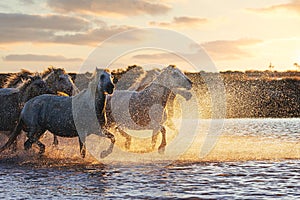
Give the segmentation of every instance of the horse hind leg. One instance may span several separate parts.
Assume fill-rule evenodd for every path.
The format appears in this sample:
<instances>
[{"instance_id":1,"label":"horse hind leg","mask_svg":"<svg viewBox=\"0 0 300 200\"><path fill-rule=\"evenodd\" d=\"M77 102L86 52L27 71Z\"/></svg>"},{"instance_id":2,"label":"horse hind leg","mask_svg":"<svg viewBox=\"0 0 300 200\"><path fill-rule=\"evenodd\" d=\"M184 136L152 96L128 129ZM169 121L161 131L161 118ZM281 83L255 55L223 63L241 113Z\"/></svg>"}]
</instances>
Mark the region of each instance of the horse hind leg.
<instances>
[{"instance_id":1,"label":"horse hind leg","mask_svg":"<svg viewBox=\"0 0 300 200\"><path fill-rule=\"evenodd\" d=\"M53 141L53 145L56 146L58 145L58 139L56 135L54 135Z\"/></svg>"},{"instance_id":2,"label":"horse hind leg","mask_svg":"<svg viewBox=\"0 0 300 200\"><path fill-rule=\"evenodd\" d=\"M39 147L39 154L41 155L45 153L45 145L39 141L40 137L42 136L45 131L46 130L32 131L32 130L28 132L27 135L28 138L24 144L25 151L26 150L30 150L28 149L32 148L32 144L36 143Z\"/></svg>"},{"instance_id":3,"label":"horse hind leg","mask_svg":"<svg viewBox=\"0 0 300 200\"><path fill-rule=\"evenodd\" d=\"M166 142L166 130L164 126L161 126L160 131L162 134L162 141L158 149L158 152L161 154L163 154L165 150Z\"/></svg>"},{"instance_id":4,"label":"horse hind leg","mask_svg":"<svg viewBox=\"0 0 300 200\"><path fill-rule=\"evenodd\" d=\"M111 143L108 149L101 152L100 154L100 158L104 158L108 156L108 155L112 153L115 142L115 138L113 134L104 129L102 129L102 131L106 137L110 139L111 141Z\"/></svg>"},{"instance_id":5,"label":"horse hind leg","mask_svg":"<svg viewBox=\"0 0 300 200\"><path fill-rule=\"evenodd\" d=\"M131 136L126 133L126 132L119 128L116 128L120 134L124 137L125 137L125 141L126 139L125 143L125 147L127 150L130 149L131 143Z\"/></svg>"},{"instance_id":6,"label":"horse hind leg","mask_svg":"<svg viewBox=\"0 0 300 200\"><path fill-rule=\"evenodd\" d=\"M81 141L80 137L78 137L79 141L80 149L80 153L82 158L85 158L86 154L86 148L85 144Z\"/></svg>"},{"instance_id":7,"label":"horse hind leg","mask_svg":"<svg viewBox=\"0 0 300 200\"><path fill-rule=\"evenodd\" d=\"M153 151L154 149L156 144L159 131L159 129L155 128L154 130L153 128L152 139L151 144L152 146L151 145Z\"/></svg>"}]
</instances>

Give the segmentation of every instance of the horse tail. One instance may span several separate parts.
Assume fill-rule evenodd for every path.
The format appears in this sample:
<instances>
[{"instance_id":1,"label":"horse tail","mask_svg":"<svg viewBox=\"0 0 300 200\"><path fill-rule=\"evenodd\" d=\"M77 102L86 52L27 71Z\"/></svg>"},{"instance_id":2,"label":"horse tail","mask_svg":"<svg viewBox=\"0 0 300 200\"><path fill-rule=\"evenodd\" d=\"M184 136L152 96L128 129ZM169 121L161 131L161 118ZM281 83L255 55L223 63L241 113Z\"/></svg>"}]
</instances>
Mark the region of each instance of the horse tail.
<instances>
[{"instance_id":1,"label":"horse tail","mask_svg":"<svg viewBox=\"0 0 300 200\"><path fill-rule=\"evenodd\" d=\"M6 149L9 148L12 143L16 140L17 136L21 133L23 125L22 120L19 120L18 124L17 125L13 131L9 139L4 146L0 148L0 153Z\"/></svg>"}]
</instances>

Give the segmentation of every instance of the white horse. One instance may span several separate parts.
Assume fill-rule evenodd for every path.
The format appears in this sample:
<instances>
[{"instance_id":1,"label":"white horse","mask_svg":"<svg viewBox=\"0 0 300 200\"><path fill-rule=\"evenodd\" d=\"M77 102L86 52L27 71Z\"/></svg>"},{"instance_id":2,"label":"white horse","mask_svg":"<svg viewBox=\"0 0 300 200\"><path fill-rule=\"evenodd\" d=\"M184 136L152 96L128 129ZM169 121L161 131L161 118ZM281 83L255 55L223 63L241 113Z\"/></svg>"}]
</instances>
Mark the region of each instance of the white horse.
<instances>
[{"instance_id":1,"label":"white horse","mask_svg":"<svg viewBox=\"0 0 300 200\"><path fill-rule=\"evenodd\" d=\"M166 130L163 124L167 118L165 110L167 102L172 93L176 93L182 89L190 90L192 87L192 82L177 68L173 66L169 66L161 71L161 73L156 77L152 83L140 91L116 90L113 96L108 97L107 107L106 111L107 115L107 126L111 128L116 128L126 139L125 148L130 148L131 138L123 129L140 130L153 130L152 139L152 147L154 148L159 130L162 134L162 141L158 149L160 153L164 152L166 144ZM184 97L188 100L191 98L191 93L189 96L185 93Z\"/></svg>"}]
</instances>

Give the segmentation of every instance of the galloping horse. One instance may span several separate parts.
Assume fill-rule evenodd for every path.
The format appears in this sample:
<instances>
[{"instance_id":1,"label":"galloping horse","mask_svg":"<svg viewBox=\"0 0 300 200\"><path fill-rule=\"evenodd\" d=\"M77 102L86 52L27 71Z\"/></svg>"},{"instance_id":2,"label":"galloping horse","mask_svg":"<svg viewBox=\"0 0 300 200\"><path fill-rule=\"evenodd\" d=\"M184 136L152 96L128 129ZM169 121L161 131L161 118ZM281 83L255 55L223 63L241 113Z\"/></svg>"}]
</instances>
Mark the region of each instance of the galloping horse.
<instances>
[{"instance_id":1,"label":"galloping horse","mask_svg":"<svg viewBox=\"0 0 300 200\"><path fill-rule=\"evenodd\" d=\"M112 94L114 89L111 76L107 71L97 69L92 80L89 84L88 88L76 95L71 97L67 96L43 95L33 98L26 103L22 111L17 125L12 135L4 146L0 148L0 152L10 146L23 129L27 134L28 139L24 144L25 149L31 148L32 144L36 143L40 149L39 153L43 154L45 150L45 145L38 141L47 129L53 134L63 137L79 137L80 151L82 157L85 157L86 150L84 142L85 142L85 137L80 138L76 128L73 116L78 118L78 115L88 115L96 111L97 121L100 122L100 126L104 127L106 123L105 110L106 98L106 94ZM83 117L81 121L84 127L84 135L87 135L101 131L96 129L92 122ZM102 152L100 157L105 157L112 151L115 140L113 135L102 128L102 134L111 139L111 144L108 150ZM74 103L78 106L75 115L72 105Z\"/></svg>"},{"instance_id":2,"label":"galloping horse","mask_svg":"<svg viewBox=\"0 0 300 200\"><path fill-rule=\"evenodd\" d=\"M166 130L163 124L167 118L165 110L166 105L171 93L175 93L179 91L179 89L185 89L190 90L192 86L192 82L177 68L170 66L163 70L154 80L151 84L146 87L141 91L116 90L113 96L109 97L106 109L108 122L107 126L109 127L116 128L126 139L125 148L130 148L131 138L123 129L140 130L153 130L152 139L152 147L154 148L159 130L162 134L162 142L158 149L161 154L164 150L166 145ZM191 98L191 95L183 95L187 100Z\"/></svg>"},{"instance_id":3,"label":"galloping horse","mask_svg":"<svg viewBox=\"0 0 300 200\"><path fill-rule=\"evenodd\" d=\"M160 73L160 70L156 69L151 69L153 70L146 71L141 78L141 81L139 81L135 82L132 86L128 88L128 90L141 91L153 82L157 77ZM168 119L167 123L166 121L166 126L167 126L173 130L175 130L175 126L172 120L169 120L169 119L173 118L174 114L174 106L176 94L182 95L185 99L188 99L190 95L191 95L189 91L181 90L177 90L175 95L175 93L172 91L171 92L168 101L166 111L167 111Z\"/></svg>"},{"instance_id":4,"label":"galloping horse","mask_svg":"<svg viewBox=\"0 0 300 200\"><path fill-rule=\"evenodd\" d=\"M49 67L43 71L40 75L43 79L45 81L55 94L62 95L66 94L70 96L74 94L78 93L78 90L71 78L72 77L68 75L64 69L60 68ZM18 85L22 83L22 80L27 80L30 76L35 74L27 70L23 69L19 72L8 77L3 87L5 88L18 87ZM56 136L54 136L54 139L53 144L56 145L58 144L58 140Z\"/></svg>"},{"instance_id":5,"label":"galloping horse","mask_svg":"<svg viewBox=\"0 0 300 200\"><path fill-rule=\"evenodd\" d=\"M36 96L43 94L50 93L54 92L48 88L46 83L42 79L39 75L35 76L28 76L28 80L24 81L16 88L1 88L0 91L0 131L10 137L10 135L17 123L19 116L24 105L28 100ZM14 145L14 149L16 149L16 142Z\"/></svg>"}]
</instances>

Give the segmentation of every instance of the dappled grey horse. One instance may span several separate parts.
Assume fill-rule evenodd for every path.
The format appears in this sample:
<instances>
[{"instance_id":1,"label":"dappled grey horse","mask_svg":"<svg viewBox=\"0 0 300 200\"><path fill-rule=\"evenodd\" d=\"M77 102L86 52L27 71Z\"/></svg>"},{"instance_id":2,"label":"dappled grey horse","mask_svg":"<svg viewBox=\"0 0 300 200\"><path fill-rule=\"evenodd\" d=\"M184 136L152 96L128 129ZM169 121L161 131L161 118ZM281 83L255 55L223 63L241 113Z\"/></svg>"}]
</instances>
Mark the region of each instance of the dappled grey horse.
<instances>
[{"instance_id":1,"label":"dappled grey horse","mask_svg":"<svg viewBox=\"0 0 300 200\"><path fill-rule=\"evenodd\" d=\"M105 110L106 98L106 94L112 94L114 89L114 85L110 74L106 71L97 69L92 80L89 84L88 88L76 95L71 97L67 96L43 95L33 98L26 103L22 111L17 125L12 135L4 146L0 148L0 152L10 146L23 129L27 134L28 139L24 144L25 149L31 148L32 144L35 143L39 146L40 150L39 154L43 154L45 150L45 145L40 142L39 140L46 130L50 131L52 134L64 137L79 137L80 150L82 157L85 157L86 152L85 143L85 136L94 133L99 133L111 140L111 144L108 150L102 152L100 156L104 157L111 153L112 151L115 140L113 135L104 129L100 130L97 125L104 127L106 123ZM80 130L82 135L79 135L77 131L78 124L75 124L75 120L81 122ZM95 121L100 124L94 124L92 120L93 113L96 114L97 121ZM76 120L80 117L80 120Z\"/></svg>"},{"instance_id":2,"label":"dappled grey horse","mask_svg":"<svg viewBox=\"0 0 300 200\"><path fill-rule=\"evenodd\" d=\"M48 88L46 83L42 79L39 75L35 76L28 76L28 80L24 81L16 88L1 88L0 91L0 131L10 137L10 135L17 123L19 116L24 105L28 100L36 96L43 94L50 93L54 92ZM14 150L16 147L16 142L14 145Z\"/></svg>"},{"instance_id":3,"label":"dappled grey horse","mask_svg":"<svg viewBox=\"0 0 300 200\"><path fill-rule=\"evenodd\" d=\"M109 127L116 128L126 139L125 148L130 148L131 138L123 129L140 130L153 130L152 139L152 147L154 148L159 130L162 134L162 141L158 149L161 154L164 150L166 145L166 130L163 124L167 118L165 108L168 100L172 92L176 93L181 89L191 90L192 86L192 82L177 68L173 66L169 66L161 71L161 72L154 80L151 84L147 86L141 91L116 90L113 96L108 97L108 103L106 108L108 122L107 126ZM187 100L191 98L191 95L186 95L184 96Z\"/></svg>"},{"instance_id":4,"label":"dappled grey horse","mask_svg":"<svg viewBox=\"0 0 300 200\"><path fill-rule=\"evenodd\" d=\"M182 96L187 99L188 99L191 94L190 91L182 90L177 90L175 94L172 90L171 92L167 103L166 111L168 118L168 122L167 120L166 125L167 126L173 130L175 130L175 126L172 120L169 120L169 119L173 118L174 114L174 107L176 94L178 94ZM152 70L147 71L143 74L141 74L140 81L135 82L132 86L128 88L128 90L141 91L153 82L157 77L160 73L160 70L156 69L152 69Z\"/></svg>"}]
</instances>

